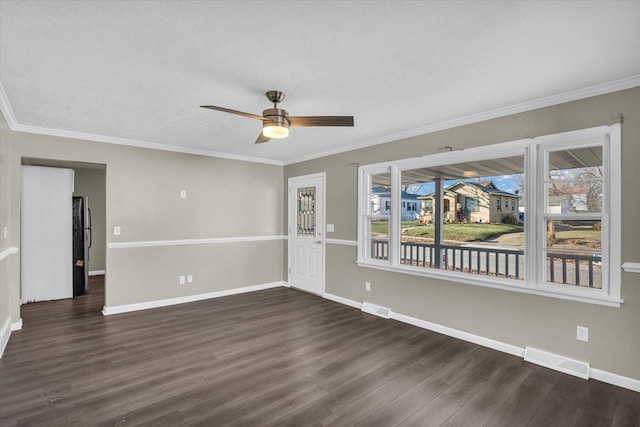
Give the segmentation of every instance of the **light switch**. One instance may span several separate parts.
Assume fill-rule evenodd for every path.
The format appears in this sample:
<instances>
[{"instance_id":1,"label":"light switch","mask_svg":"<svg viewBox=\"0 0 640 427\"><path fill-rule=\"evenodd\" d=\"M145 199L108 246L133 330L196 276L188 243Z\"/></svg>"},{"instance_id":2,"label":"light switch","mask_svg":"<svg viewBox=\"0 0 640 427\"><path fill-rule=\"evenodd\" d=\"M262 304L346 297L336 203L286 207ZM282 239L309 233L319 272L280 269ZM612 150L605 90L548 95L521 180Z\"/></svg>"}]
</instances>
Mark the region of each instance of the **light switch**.
<instances>
[{"instance_id":1,"label":"light switch","mask_svg":"<svg viewBox=\"0 0 640 427\"><path fill-rule=\"evenodd\" d=\"M6 239L7 239L8 235L8 227L4 226L6 227L3 227L3 238Z\"/></svg>"},{"instance_id":2,"label":"light switch","mask_svg":"<svg viewBox=\"0 0 640 427\"><path fill-rule=\"evenodd\" d=\"M113 232L115 236L117 236L121 235L121 227L119 226L114 226Z\"/></svg>"},{"instance_id":3,"label":"light switch","mask_svg":"<svg viewBox=\"0 0 640 427\"><path fill-rule=\"evenodd\" d=\"M334 232L334 224L327 224L326 227L326 231L329 232Z\"/></svg>"}]
</instances>

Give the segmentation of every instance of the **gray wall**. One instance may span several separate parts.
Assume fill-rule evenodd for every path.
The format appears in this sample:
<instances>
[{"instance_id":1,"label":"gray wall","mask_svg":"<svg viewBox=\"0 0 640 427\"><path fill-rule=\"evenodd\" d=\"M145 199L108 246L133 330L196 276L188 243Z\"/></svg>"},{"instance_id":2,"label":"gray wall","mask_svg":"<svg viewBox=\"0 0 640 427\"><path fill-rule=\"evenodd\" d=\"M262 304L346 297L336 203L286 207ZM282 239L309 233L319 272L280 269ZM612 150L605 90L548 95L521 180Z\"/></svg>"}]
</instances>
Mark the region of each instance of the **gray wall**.
<instances>
[{"instance_id":1,"label":"gray wall","mask_svg":"<svg viewBox=\"0 0 640 427\"><path fill-rule=\"evenodd\" d=\"M12 209L10 196L12 187L11 134L4 116L0 115L0 252L12 247L18 247L17 238L14 233L15 229L12 224ZM9 320L16 323L19 319L19 314L12 317L14 302L19 298L14 285L19 279L19 255L10 255L0 262L0 329ZM3 233L4 226L8 228L9 232L5 240Z\"/></svg>"},{"instance_id":2,"label":"gray wall","mask_svg":"<svg viewBox=\"0 0 640 427\"><path fill-rule=\"evenodd\" d=\"M389 307L395 312L521 347L530 346L591 363L593 367L640 380L640 332L640 274L622 273L622 296L625 301L619 309L426 278L355 266L356 247L327 244L326 249L326 292L359 302L366 301ZM622 130L622 195L622 261L640 262L640 222L636 219L640 207L640 192L637 188L640 175L640 88L627 90L437 132L286 166L284 185L289 177L326 171L326 222L335 224L335 233L327 233L328 238L357 240L357 173L353 161L361 165L437 153L438 147L467 148L597 126L617 122L619 114L625 115ZM591 328L589 343L578 342L575 338L577 324ZM364 292L364 281L372 282L372 292ZM283 224L287 223L286 210Z\"/></svg>"},{"instance_id":3,"label":"gray wall","mask_svg":"<svg viewBox=\"0 0 640 427\"><path fill-rule=\"evenodd\" d=\"M3 130L3 141L8 140L11 151L8 157L10 176L9 194L2 193L2 204L9 203L13 246L19 246L20 214L20 166L22 158L50 159L61 162L80 162L106 165L106 243L152 241L282 235L282 180L283 168L278 166L192 155ZM199 294L282 281L282 240L274 240L231 243L125 248L108 248L106 252L106 307ZM0 285L3 295L8 294L8 310L15 322L20 318L19 296L20 287L19 274ZM178 285L178 275L194 275L194 283ZM115 224L122 228L121 236L114 236L112 231ZM181 189L187 190L187 199L180 199ZM3 297L2 316L7 308ZM8 175L3 164L2 176Z\"/></svg>"}]
</instances>

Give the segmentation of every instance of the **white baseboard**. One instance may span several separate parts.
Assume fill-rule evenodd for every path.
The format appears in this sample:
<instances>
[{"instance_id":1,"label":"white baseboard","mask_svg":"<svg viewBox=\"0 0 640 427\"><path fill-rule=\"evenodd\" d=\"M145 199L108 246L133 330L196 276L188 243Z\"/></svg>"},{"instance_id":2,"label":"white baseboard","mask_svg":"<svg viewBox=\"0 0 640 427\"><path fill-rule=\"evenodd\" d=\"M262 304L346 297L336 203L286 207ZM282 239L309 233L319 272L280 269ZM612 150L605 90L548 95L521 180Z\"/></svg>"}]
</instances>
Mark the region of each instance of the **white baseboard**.
<instances>
[{"instance_id":1,"label":"white baseboard","mask_svg":"<svg viewBox=\"0 0 640 427\"><path fill-rule=\"evenodd\" d=\"M11 328L11 319L12 318L8 317L0 330L0 358L1 358L7 345L12 331Z\"/></svg>"},{"instance_id":2,"label":"white baseboard","mask_svg":"<svg viewBox=\"0 0 640 427\"><path fill-rule=\"evenodd\" d=\"M12 332L22 329L22 319L20 318L18 322L11 323L11 317L8 317L2 326L0 330L0 358L1 358L7 345Z\"/></svg>"},{"instance_id":3,"label":"white baseboard","mask_svg":"<svg viewBox=\"0 0 640 427\"><path fill-rule=\"evenodd\" d=\"M275 282L225 290L202 294L192 295L168 299L116 306L108 307L104 307L102 312L104 316L148 309L163 307L180 304L227 296L243 293L285 286L285 282Z\"/></svg>"},{"instance_id":4,"label":"white baseboard","mask_svg":"<svg viewBox=\"0 0 640 427\"><path fill-rule=\"evenodd\" d=\"M356 308L356 309L361 310L362 307L362 303L361 303L341 297L333 294L325 293L324 292L323 297L323 298L346 305Z\"/></svg>"},{"instance_id":5,"label":"white baseboard","mask_svg":"<svg viewBox=\"0 0 640 427\"><path fill-rule=\"evenodd\" d=\"M23 321L21 317L17 322L15 322L11 323L11 329L12 331L16 331L21 330L23 326Z\"/></svg>"},{"instance_id":6,"label":"white baseboard","mask_svg":"<svg viewBox=\"0 0 640 427\"><path fill-rule=\"evenodd\" d=\"M590 377L597 380L631 390L638 392L640 392L640 380L635 379L623 376L609 372L593 368L590 368Z\"/></svg>"},{"instance_id":7,"label":"white baseboard","mask_svg":"<svg viewBox=\"0 0 640 427\"><path fill-rule=\"evenodd\" d=\"M394 312L392 312L390 318L395 320L439 333L513 355L524 358L525 349L520 347L448 327L409 316ZM590 367L589 372L590 378L634 391L640 392L640 380L627 377ZM362 303L331 294L324 294L324 298L356 308L361 309Z\"/></svg>"},{"instance_id":8,"label":"white baseboard","mask_svg":"<svg viewBox=\"0 0 640 427\"><path fill-rule=\"evenodd\" d=\"M100 275L104 275L106 274L106 270L97 270L93 271L89 271L88 275L91 276Z\"/></svg>"},{"instance_id":9,"label":"white baseboard","mask_svg":"<svg viewBox=\"0 0 640 427\"><path fill-rule=\"evenodd\" d=\"M396 320L446 335L486 347L520 357L524 357L524 349L519 347L477 335L445 326L393 312L391 318Z\"/></svg>"}]
</instances>

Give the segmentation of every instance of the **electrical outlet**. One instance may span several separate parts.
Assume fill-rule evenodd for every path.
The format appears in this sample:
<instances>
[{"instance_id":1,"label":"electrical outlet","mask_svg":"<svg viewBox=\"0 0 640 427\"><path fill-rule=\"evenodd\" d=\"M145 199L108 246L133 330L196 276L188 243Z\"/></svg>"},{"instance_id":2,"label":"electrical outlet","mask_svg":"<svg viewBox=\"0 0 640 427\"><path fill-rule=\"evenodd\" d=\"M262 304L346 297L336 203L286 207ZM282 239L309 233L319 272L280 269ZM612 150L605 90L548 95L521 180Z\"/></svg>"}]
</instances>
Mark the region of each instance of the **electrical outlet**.
<instances>
[{"instance_id":1,"label":"electrical outlet","mask_svg":"<svg viewBox=\"0 0 640 427\"><path fill-rule=\"evenodd\" d=\"M4 226L6 227L3 227L3 238L6 239L7 239L8 235L8 227Z\"/></svg>"},{"instance_id":2,"label":"electrical outlet","mask_svg":"<svg viewBox=\"0 0 640 427\"><path fill-rule=\"evenodd\" d=\"M187 277L187 281L188 283L192 283L193 281L193 275L188 275Z\"/></svg>"},{"instance_id":3,"label":"electrical outlet","mask_svg":"<svg viewBox=\"0 0 640 427\"><path fill-rule=\"evenodd\" d=\"M577 326L576 340L587 342L589 341L589 329L586 327L581 326Z\"/></svg>"},{"instance_id":4,"label":"electrical outlet","mask_svg":"<svg viewBox=\"0 0 640 427\"><path fill-rule=\"evenodd\" d=\"M371 291L371 283L369 282L365 282L365 290L367 291Z\"/></svg>"},{"instance_id":5,"label":"electrical outlet","mask_svg":"<svg viewBox=\"0 0 640 427\"><path fill-rule=\"evenodd\" d=\"M179 276L179 284L184 285L186 283L185 278L185 277L186 276L183 275Z\"/></svg>"},{"instance_id":6,"label":"electrical outlet","mask_svg":"<svg viewBox=\"0 0 640 427\"><path fill-rule=\"evenodd\" d=\"M186 190L180 190L180 197L181 199L185 199L187 198L187 194Z\"/></svg>"}]
</instances>

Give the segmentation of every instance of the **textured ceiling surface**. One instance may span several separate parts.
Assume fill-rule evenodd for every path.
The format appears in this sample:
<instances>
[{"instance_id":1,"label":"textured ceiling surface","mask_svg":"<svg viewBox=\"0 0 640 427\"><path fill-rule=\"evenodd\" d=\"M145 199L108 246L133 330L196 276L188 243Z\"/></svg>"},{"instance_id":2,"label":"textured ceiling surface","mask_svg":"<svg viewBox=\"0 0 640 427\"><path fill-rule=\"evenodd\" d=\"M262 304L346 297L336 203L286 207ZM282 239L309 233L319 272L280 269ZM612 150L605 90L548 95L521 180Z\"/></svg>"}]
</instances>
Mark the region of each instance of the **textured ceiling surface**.
<instances>
[{"instance_id":1,"label":"textured ceiling surface","mask_svg":"<svg viewBox=\"0 0 640 427\"><path fill-rule=\"evenodd\" d=\"M266 1L204 2L20 1L0 1L0 81L18 124L30 126L288 162L350 147L391 140L410 131L573 91L640 76L640 2L588 1L551 2L419 1L286 2ZM355 128L292 128L289 138L258 145L253 143L262 126L259 121L197 107L206 103L259 114L270 105L263 92L278 89L288 94L281 106L292 115L355 115Z\"/></svg>"}]
</instances>

